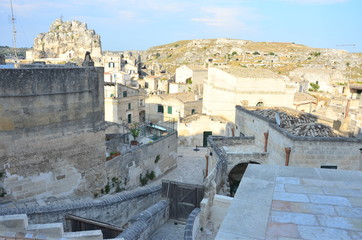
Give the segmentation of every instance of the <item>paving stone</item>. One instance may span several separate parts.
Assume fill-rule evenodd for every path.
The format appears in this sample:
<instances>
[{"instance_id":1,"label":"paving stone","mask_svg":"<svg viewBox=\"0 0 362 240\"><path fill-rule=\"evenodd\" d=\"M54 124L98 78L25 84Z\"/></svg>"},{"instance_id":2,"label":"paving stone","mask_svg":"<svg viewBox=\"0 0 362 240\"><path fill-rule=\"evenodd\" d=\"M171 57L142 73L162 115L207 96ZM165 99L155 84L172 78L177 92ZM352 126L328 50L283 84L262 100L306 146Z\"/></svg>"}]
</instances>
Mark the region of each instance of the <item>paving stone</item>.
<instances>
[{"instance_id":1,"label":"paving stone","mask_svg":"<svg viewBox=\"0 0 362 240\"><path fill-rule=\"evenodd\" d=\"M215 240L260 240L257 238L252 238L238 234L222 231L218 231L217 235L216 236Z\"/></svg>"},{"instance_id":2,"label":"paving stone","mask_svg":"<svg viewBox=\"0 0 362 240\"><path fill-rule=\"evenodd\" d=\"M311 214L297 213L288 212L284 212L272 211L271 214L271 220L272 222L283 223L288 223L304 225L318 225L318 222L315 216Z\"/></svg>"},{"instance_id":3,"label":"paving stone","mask_svg":"<svg viewBox=\"0 0 362 240\"><path fill-rule=\"evenodd\" d=\"M227 215L222 223L221 228L226 232L237 234L248 237L253 238L264 239L266 233L268 222L268 218L270 210L270 206L262 205L247 203L243 203L239 202L233 202L231 206L229 207ZM233 217L228 217L228 215L231 216Z\"/></svg>"},{"instance_id":4,"label":"paving stone","mask_svg":"<svg viewBox=\"0 0 362 240\"><path fill-rule=\"evenodd\" d=\"M353 207L362 207L362 198L351 197L347 197L347 198Z\"/></svg>"},{"instance_id":5,"label":"paving stone","mask_svg":"<svg viewBox=\"0 0 362 240\"><path fill-rule=\"evenodd\" d=\"M279 201L275 200L272 204L272 210L276 211L304 213L311 214L313 214L335 216L337 215L333 206L321 204L305 203L291 202L283 201Z\"/></svg>"},{"instance_id":6,"label":"paving stone","mask_svg":"<svg viewBox=\"0 0 362 240\"><path fill-rule=\"evenodd\" d=\"M349 230L362 231L362 222L360 218L353 218L339 217L335 217L327 216L319 215L321 216L317 216L321 226L325 226L326 227L344 229Z\"/></svg>"},{"instance_id":7,"label":"paving stone","mask_svg":"<svg viewBox=\"0 0 362 240\"><path fill-rule=\"evenodd\" d=\"M336 206L335 209L337 212L338 216L344 217L361 218L361 222L362 220L362 208L354 208L350 207Z\"/></svg>"},{"instance_id":8,"label":"paving stone","mask_svg":"<svg viewBox=\"0 0 362 240\"><path fill-rule=\"evenodd\" d=\"M285 192L284 184L279 183L275 184L275 186L274 191L283 192Z\"/></svg>"},{"instance_id":9,"label":"paving stone","mask_svg":"<svg viewBox=\"0 0 362 240\"><path fill-rule=\"evenodd\" d=\"M277 177L276 179L276 183L289 184L300 184L300 180L299 178L291 177Z\"/></svg>"},{"instance_id":10,"label":"paving stone","mask_svg":"<svg viewBox=\"0 0 362 240\"><path fill-rule=\"evenodd\" d=\"M285 190L286 192L295 193L303 193L308 194L306 193L313 194L321 194L325 193L322 191L324 190L319 187L314 186L298 185L285 184Z\"/></svg>"},{"instance_id":11,"label":"paving stone","mask_svg":"<svg viewBox=\"0 0 362 240\"><path fill-rule=\"evenodd\" d=\"M336 239L345 240L349 240L351 239L347 231L338 229L321 227L307 226L298 226L298 228L300 235L303 239L314 240L316 239L321 240L327 240Z\"/></svg>"},{"instance_id":12,"label":"paving stone","mask_svg":"<svg viewBox=\"0 0 362 240\"><path fill-rule=\"evenodd\" d=\"M347 206L351 206L351 204L347 198L338 196L333 196L319 195L311 194L310 193L309 198L312 203L325 204L336 205Z\"/></svg>"},{"instance_id":13,"label":"paving stone","mask_svg":"<svg viewBox=\"0 0 362 240\"><path fill-rule=\"evenodd\" d=\"M236 194L233 201L243 200L241 201L245 202L256 203L260 204L271 205L272 198L274 191L274 185L272 182L263 180L261 179L252 179L247 177L243 177L242 184L240 185ZM253 195L248 193L253 192Z\"/></svg>"},{"instance_id":14,"label":"paving stone","mask_svg":"<svg viewBox=\"0 0 362 240\"><path fill-rule=\"evenodd\" d=\"M358 197L362 198L362 190L353 189L337 188L333 188L327 187L329 188L323 188L325 194L328 195L336 195L341 196L354 197ZM361 182L360 184L362 185Z\"/></svg>"},{"instance_id":15,"label":"paving stone","mask_svg":"<svg viewBox=\"0 0 362 240\"><path fill-rule=\"evenodd\" d=\"M300 237L299 234L297 227L298 226L294 224L280 223L270 222L268 226L267 237L267 239L278 239L282 236L283 237L298 238Z\"/></svg>"},{"instance_id":16,"label":"paving stone","mask_svg":"<svg viewBox=\"0 0 362 240\"><path fill-rule=\"evenodd\" d=\"M308 203L309 201L309 199L307 195L305 194L289 193L279 192L274 192L273 199L274 200L278 200L294 202L304 202Z\"/></svg>"}]
</instances>

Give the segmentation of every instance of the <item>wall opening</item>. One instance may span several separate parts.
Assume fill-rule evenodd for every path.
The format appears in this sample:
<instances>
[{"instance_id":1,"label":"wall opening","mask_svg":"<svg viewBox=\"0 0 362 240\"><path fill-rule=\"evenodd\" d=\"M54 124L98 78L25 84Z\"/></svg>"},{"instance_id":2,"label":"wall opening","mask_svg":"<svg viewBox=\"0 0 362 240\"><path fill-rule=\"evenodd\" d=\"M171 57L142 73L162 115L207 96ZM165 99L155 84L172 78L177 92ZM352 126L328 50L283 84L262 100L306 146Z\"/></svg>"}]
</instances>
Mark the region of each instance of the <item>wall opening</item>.
<instances>
[{"instance_id":1,"label":"wall opening","mask_svg":"<svg viewBox=\"0 0 362 240\"><path fill-rule=\"evenodd\" d=\"M256 162L251 161L248 163L241 163L237 165L232 169L228 175L228 179L230 190L230 196L233 197L235 197L234 196L246 170L248 165L251 164L261 164Z\"/></svg>"}]
</instances>

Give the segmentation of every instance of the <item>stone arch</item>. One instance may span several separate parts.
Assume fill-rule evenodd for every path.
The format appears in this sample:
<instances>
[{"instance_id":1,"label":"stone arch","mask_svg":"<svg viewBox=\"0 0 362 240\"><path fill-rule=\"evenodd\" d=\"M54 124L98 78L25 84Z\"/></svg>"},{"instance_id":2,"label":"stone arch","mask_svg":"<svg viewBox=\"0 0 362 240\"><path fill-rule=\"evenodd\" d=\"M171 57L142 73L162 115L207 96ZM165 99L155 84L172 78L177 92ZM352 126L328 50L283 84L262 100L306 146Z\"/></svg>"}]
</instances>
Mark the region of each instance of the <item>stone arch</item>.
<instances>
[{"instance_id":1,"label":"stone arch","mask_svg":"<svg viewBox=\"0 0 362 240\"><path fill-rule=\"evenodd\" d=\"M259 100L257 104L255 105L258 107L263 107L264 105L264 101L263 100Z\"/></svg>"},{"instance_id":2,"label":"stone arch","mask_svg":"<svg viewBox=\"0 0 362 240\"><path fill-rule=\"evenodd\" d=\"M229 182L230 196L232 196L233 197L236 192L237 189L249 164L261 164L258 162L254 161L250 161L248 162L244 162L236 164L228 173L228 176L227 181Z\"/></svg>"}]
</instances>

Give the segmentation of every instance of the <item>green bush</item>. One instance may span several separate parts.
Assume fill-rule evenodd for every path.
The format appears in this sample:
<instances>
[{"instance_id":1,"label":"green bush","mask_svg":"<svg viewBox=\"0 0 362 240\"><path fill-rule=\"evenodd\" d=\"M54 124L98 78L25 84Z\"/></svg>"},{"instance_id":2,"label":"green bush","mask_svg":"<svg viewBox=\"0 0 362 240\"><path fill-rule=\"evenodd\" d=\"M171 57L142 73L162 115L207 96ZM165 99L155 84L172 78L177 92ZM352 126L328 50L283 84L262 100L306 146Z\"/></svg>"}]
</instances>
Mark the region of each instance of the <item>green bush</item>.
<instances>
[{"instance_id":1,"label":"green bush","mask_svg":"<svg viewBox=\"0 0 362 240\"><path fill-rule=\"evenodd\" d=\"M256 51L252 53L254 54L252 55L260 55L260 53Z\"/></svg>"}]
</instances>

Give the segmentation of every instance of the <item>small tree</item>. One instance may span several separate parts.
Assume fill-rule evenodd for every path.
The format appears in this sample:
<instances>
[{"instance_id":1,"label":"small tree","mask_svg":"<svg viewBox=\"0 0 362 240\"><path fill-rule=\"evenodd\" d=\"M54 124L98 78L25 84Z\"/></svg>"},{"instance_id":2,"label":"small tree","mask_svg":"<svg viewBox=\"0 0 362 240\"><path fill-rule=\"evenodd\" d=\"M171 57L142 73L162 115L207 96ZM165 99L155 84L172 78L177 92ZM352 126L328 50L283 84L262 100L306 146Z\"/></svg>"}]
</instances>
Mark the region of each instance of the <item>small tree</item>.
<instances>
[{"instance_id":1,"label":"small tree","mask_svg":"<svg viewBox=\"0 0 362 240\"><path fill-rule=\"evenodd\" d=\"M317 92L319 90L320 86L319 87L318 83L310 83L311 88L309 88L309 91Z\"/></svg>"},{"instance_id":2,"label":"small tree","mask_svg":"<svg viewBox=\"0 0 362 240\"><path fill-rule=\"evenodd\" d=\"M132 136L135 141L136 141L136 140L139 135L140 131L139 124L137 123L133 123L131 127L130 126L130 131Z\"/></svg>"}]
</instances>

